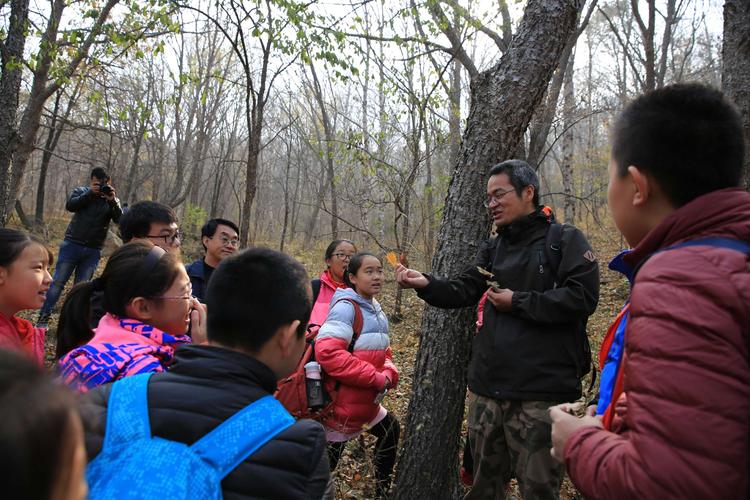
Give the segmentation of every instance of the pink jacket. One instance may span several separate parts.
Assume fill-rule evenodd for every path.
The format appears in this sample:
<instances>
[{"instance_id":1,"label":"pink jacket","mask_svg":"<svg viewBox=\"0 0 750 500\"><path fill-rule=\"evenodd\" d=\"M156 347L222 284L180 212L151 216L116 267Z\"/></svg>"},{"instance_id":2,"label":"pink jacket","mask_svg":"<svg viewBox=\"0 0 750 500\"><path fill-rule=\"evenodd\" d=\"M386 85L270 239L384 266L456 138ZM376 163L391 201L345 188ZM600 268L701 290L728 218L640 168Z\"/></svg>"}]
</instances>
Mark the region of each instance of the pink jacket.
<instances>
[{"instance_id":1,"label":"pink jacket","mask_svg":"<svg viewBox=\"0 0 750 500\"><path fill-rule=\"evenodd\" d=\"M727 237L750 242L750 194L739 189L726 189L699 197L670 215L625 258L632 266L644 261L631 293L630 319L627 325L623 366L623 393L616 403L612 431L588 427L571 435L564 450L569 476L587 499L750 498L750 259L742 252L709 246L689 246L657 253L645 260L652 253L687 240L709 237Z\"/></svg>"},{"instance_id":2,"label":"pink jacket","mask_svg":"<svg viewBox=\"0 0 750 500\"><path fill-rule=\"evenodd\" d=\"M127 376L150 372L162 372L173 357L176 346L192 342L188 335L174 336L143 323L125 318L120 319L105 313L94 332L94 338L86 344L71 351L59 361L63 381L81 392L86 392L95 387L118 380Z\"/></svg>"},{"instance_id":3,"label":"pink jacket","mask_svg":"<svg viewBox=\"0 0 750 500\"><path fill-rule=\"evenodd\" d=\"M312 310L309 324L321 326L328 316L331 300L334 294L338 288L346 288L344 284L334 281L330 275L329 271L324 271L320 276L320 288L318 296Z\"/></svg>"},{"instance_id":4,"label":"pink jacket","mask_svg":"<svg viewBox=\"0 0 750 500\"><path fill-rule=\"evenodd\" d=\"M392 360L388 330L388 320L376 300L368 301L357 294L353 289L338 289L333 298L333 305L326 321L321 328L315 344L315 357L325 372L326 391L334 397L333 414L322 421L327 428L346 434L358 432L377 416L380 406L373 401L385 385L386 377L391 381L391 387L396 387L398 380L398 371ZM343 298L355 300L360 306L363 318L362 332L354 344L353 353L347 351L353 335L354 306L346 301L336 302Z\"/></svg>"},{"instance_id":5,"label":"pink jacket","mask_svg":"<svg viewBox=\"0 0 750 500\"><path fill-rule=\"evenodd\" d=\"M14 316L8 318L0 312L0 348L21 352L26 355L41 366L44 362L45 351L44 345L46 329L39 328L35 328L31 322L25 319Z\"/></svg>"}]
</instances>

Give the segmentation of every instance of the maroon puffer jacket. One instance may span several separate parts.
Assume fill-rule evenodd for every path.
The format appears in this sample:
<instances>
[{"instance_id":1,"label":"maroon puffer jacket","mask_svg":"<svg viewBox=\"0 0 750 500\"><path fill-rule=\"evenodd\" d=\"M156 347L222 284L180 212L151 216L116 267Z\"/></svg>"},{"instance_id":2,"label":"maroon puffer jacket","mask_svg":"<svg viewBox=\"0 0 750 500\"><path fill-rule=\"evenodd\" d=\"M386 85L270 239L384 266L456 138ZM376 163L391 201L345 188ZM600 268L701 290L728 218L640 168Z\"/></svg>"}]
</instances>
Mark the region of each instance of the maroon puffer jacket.
<instances>
[{"instance_id":1,"label":"maroon puffer jacket","mask_svg":"<svg viewBox=\"0 0 750 500\"><path fill-rule=\"evenodd\" d=\"M631 309L625 344L624 387L627 403L622 423L615 433L590 427L575 432L568 441L564 452L570 477L587 499L750 498L750 259L744 254L733 250L704 246L692 246L654 254L641 268L631 295ZM728 237L750 241L750 193L737 189L727 189L705 195L678 209L653 230L629 256L629 264L636 264L658 250L686 240L712 236Z\"/></svg>"}]
</instances>

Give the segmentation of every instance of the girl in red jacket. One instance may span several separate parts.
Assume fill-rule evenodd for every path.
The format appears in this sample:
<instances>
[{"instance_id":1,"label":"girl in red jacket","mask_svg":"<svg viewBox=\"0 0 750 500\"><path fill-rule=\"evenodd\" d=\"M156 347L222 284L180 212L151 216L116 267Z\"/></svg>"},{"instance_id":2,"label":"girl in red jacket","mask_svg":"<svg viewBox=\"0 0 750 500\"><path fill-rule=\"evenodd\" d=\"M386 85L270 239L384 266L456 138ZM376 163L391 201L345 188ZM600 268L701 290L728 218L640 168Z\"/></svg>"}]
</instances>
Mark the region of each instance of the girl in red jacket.
<instances>
[{"instance_id":1,"label":"girl in red jacket","mask_svg":"<svg viewBox=\"0 0 750 500\"><path fill-rule=\"evenodd\" d=\"M340 288L333 295L330 312L318 335L315 347L316 359L326 373L326 387L334 402L329 416L323 419L329 443L329 459L331 470L335 469L347 441L366 431L377 437L374 460L377 484L377 497L385 497L390 486L391 474L395 461L400 429L397 419L380 404L387 391L398 384L398 371L392 361L387 319L375 297L381 290L383 279L382 262L370 253L358 253L349 260L345 281L350 288ZM363 321L362 330L354 341L355 306L360 309Z\"/></svg>"},{"instance_id":2,"label":"girl in red jacket","mask_svg":"<svg viewBox=\"0 0 750 500\"><path fill-rule=\"evenodd\" d=\"M314 303L309 323L313 325L322 325L328 314L332 297L337 289L348 287L344 281L344 276L349 260L357 251L356 247L352 241L344 239L337 239L330 243L324 254L326 266L326 270L322 273L318 279L312 281Z\"/></svg>"},{"instance_id":3,"label":"girl in red jacket","mask_svg":"<svg viewBox=\"0 0 750 500\"><path fill-rule=\"evenodd\" d=\"M48 270L52 260L52 255L42 242L17 230L0 228L0 348L14 350L24 353L41 366L44 360L44 342L46 329L35 328L30 321L14 316L19 312L26 309L38 309L43 303L52 280Z\"/></svg>"}]
</instances>

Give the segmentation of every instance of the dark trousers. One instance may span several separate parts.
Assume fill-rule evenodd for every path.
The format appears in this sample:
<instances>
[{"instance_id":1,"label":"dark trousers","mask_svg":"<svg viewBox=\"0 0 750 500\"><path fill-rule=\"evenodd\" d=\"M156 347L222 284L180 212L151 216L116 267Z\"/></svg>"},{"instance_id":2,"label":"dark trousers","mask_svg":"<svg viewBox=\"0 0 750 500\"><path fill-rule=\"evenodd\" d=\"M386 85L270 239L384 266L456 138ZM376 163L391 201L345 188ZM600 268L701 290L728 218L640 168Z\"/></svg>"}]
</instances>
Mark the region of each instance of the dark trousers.
<instances>
[{"instance_id":1,"label":"dark trousers","mask_svg":"<svg viewBox=\"0 0 750 500\"><path fill-rule=\"evenodd\" d=\"M389 412L379 423L366 431L377 438L375 449L374 461L377 485L377 496L384 496L390 488L392 471L396 460L400 431L399 421ZM329 442L328 447L328 457L331 471L335 470L347 442Z\"/></svg>"}]
</instances>

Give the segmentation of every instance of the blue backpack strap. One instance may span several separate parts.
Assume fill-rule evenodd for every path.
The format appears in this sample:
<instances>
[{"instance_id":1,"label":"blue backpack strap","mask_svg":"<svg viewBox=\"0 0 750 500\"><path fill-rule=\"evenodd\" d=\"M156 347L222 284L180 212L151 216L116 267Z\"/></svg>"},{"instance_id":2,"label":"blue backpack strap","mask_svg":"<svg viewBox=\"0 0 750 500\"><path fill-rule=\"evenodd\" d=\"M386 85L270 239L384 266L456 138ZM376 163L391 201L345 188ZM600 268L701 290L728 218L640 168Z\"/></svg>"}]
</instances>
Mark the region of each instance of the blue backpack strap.
<instances>
[{"instance_id":1,"label":"blue backpack strap","mask_svg":"<svg viewBox=\"0 0 750 500\"><path fill-rule=\"evenodd\" d=\"M750 242L746 242L741 240L723 237L708 237L699 239L687 241L667 248L666 250L692 246L705 246L718 247L733 250L750 255Z\"/></svg>"},{"instance_id":2,"label":"blue backpack strap","mask_svg":"<svg viewBox=\"0 0 750 500\"><path fill-rule=\"evenodd\" d=\"M104 449L142 439L151 439L151 432L148 412L147 391L148 382L153 373L146 373L123 378L113 384L110 395L108 405Z\"/></svg>"},{"instance_id":3,"label":"blue backpack strap","mask_svg":"<svg viewBox=\"0 0 750 500\"><path fill-rule=\"evenodd\" d=\"M258 400L239 411L191 446L192 450L208 462L218 471L221 478L225 477L248 457L277 435L292 425L296 421L281 404L273 396L269 395Z\"/></svg>"}]
</instances>

